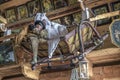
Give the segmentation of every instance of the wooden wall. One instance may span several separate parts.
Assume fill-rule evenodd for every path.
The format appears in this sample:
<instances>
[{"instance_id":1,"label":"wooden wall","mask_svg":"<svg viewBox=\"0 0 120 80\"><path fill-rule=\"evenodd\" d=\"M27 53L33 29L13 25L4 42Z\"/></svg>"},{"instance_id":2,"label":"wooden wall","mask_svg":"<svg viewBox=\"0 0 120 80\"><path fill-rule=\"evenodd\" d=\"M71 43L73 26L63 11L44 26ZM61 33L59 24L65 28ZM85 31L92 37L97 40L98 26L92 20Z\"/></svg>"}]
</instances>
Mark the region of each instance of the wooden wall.
<instances>
[{"instance_id":1,"label":"wooden wall","mask_svg":"<svg viewBox=\"0 0 120 80\"><path fill-rule=\"evenodd\" d=\"M93 80L120 80L120 65L109 65L111 66L106 66L94 67L93 70L93 75L94 75L92 79Z\"/></svg>"}]
</instances>

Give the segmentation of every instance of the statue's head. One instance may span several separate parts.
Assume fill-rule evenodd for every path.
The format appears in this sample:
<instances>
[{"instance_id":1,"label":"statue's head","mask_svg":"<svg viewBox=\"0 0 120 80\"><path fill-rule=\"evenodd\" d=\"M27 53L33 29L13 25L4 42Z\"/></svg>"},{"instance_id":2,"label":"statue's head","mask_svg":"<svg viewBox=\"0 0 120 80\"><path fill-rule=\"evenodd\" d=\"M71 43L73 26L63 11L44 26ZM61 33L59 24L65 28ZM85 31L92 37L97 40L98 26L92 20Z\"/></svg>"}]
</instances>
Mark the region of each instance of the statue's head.
<instances>
[{"instance_id":1,"label":"statue's head","mask_svg":"<svg viewBox=\"0 0 120 80\"><path fill-rule=\"evenodd\" d=\"M37 13L35 17L35 21L39 21L37 20L42 21L46 21L47 23L48 19L46 15L46 13Z\"/></svg>"},{"instance_id":2,"label":"statue's head","mask_svg":"<svg viewBox=\"0 0 120 80\"><path fill-rule=\"evenodd\" d=\"M34 26L30 27L30 28L36 32L38 32L44 29L45 29L46 25L49 24L50 21L49 20L46 16L46 13L37 13L35 17L34 24Z\"/></svg>"}]
</instances>

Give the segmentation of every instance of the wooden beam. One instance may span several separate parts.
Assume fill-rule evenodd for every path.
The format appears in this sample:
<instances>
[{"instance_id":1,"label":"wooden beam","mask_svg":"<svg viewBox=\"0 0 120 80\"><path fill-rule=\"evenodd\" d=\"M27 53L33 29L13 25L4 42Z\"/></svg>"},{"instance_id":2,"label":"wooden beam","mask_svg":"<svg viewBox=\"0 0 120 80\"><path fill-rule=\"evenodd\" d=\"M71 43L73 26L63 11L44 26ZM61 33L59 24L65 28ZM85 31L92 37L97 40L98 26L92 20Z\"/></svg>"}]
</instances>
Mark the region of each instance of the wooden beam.
<instances>
[{"instance_id":1,"label":"wooden beam","mask_svg":"<svg viewBox=\"0 0 120 80\"><path fill-rule=\"evenodd\" d=\"M107 4L118 1L119 0L85 0L85 3L87 7L91 8L99 6L105 4Z\"/></svg>"},{"instance_id":2,"label":"wooden beam","mask_svg":"<svg viewBox=\"0 0 120 80\"><path fill-rule=\"evenodd\" d=\"M22 74L15 74L17 75L7 76L3 77L2 80L19 80L20 77L20 80L31 80L29 79L21 79L25 76Z\"/></svg>"},{"instance_id":3,"label":"wooden beam","mask_svg":"<svg viewBox=\"0 0 120 80\"><path fill-rule=\"evenodd\" d=\"M5 10L5 9L15 6L13 7L18 6L24 4L29 1L31 0L12 0L3 4L0 4L0 10Z\"/></svg>"},{"instance_id":4,"label":"wooden beam","mask_svg":"<svg viewBox=\"0 0 120 80\"><path fill-rule=\"evenodd\" d=\"M18 63L17 65L5 66L0 68L0 70L12 69L13 68L20 67L20 65Z\"/></svg>"},{"instance_id":5,"label":"wooden beam","mask_svg":"<svg viewBox=\"0 0 120 80\"><path fill-rule=\"evenodd\" d=\"M7 22L7 20L1 16L0 17L0 22L2 22L6 24Z\"/></svg>"},{"instance_id":6,"label":"wooden beam","mask_svg":"<svg viewBox=\"0 0 120 80\"><path fill-rule=\"evenodd\" d=\"M13 65L3 68L0 69L0 75L2 78L16 75L21 74L22 74L22 71L20 65L14 65L12 66Z\"/></svg>"},{"instance_id":7,"label":"wooden beam","mask_svg":"<svg viewBox=\"0 0 120 80\"><path fill-rule=\"evenodd\" d=\"M10 35L1 37L0 36L0 41L7 40L5 39L15 38L15 34Z\"/></svg>"},{"instance_id":8,"label":"wooden beam","mask_svg":"<svg viewBox=\"0 0 120 80\"><path fill-rule=\"evenodd\" d=\"M70 66L70 64L68 64L64 65L52 66L53 67L49 68L46 66L41 67L42 71L41 70L41 74L48 73L56 72L69 70L73 69L75 67ZM76 63L75 65L78 67L78 65Z\"/></svg>"},{"instance_id":9,"label":"wooden beam","mask_svg":"<svg viewBox=\"0 0 120 80\"><path fill-rule=\"evenodd\" d=\"M104 62L98 64L98 63L93 64L93 68L94 67L107 66L116 65L120 65L120 60L116 61Z\"/></svg>"},{"instance_id":10,"label":"wooden beam","mask_svg":"<svg viewBox=\"0 0 120 80\"><path fill-rule=\"evenodd\" d=\"M120 61L120 48L107 48L109 49L104 49L93 51L90 53L86 55L87 59L90 61L92 62L90 63L96 64L105 63L117 61Z\"/></svg>"},{"instance_id":11,"label":"wooden beam","mask_svg":"<svg viewBox=\"0 0 120 80\"><path fill-rule=\"evenodd\" d=\"M90 18L90 21L94 21L106 18L109 18L115 16L120 15L120 11L113 11L115 12L111 12L98 15L96 17Z\"/></svg>"}]
</instances>

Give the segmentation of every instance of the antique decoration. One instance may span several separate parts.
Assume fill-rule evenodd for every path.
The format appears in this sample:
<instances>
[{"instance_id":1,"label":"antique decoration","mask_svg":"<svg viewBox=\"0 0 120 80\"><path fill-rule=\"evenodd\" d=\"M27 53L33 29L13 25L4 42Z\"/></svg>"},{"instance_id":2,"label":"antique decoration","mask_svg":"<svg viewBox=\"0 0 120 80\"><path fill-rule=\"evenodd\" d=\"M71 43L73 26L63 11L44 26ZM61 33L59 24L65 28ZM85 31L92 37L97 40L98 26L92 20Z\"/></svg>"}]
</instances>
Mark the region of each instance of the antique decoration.
<instances>
[{"instance_id":1,"label":"antique decoration","mask_svg":"<svg viewBox=\"0 0 120 80\"><path fill-rule=\"evenodd\" d=\"M111 24L109 28L110 30L110 32L112 43L118 47L120 47L120 19L116 19L118 20L114 20Z\"/></svg>"},{"instance_id":2,"label":"antique decoration","mask_svg":"<svg viewBox=\"0 0 120 80\"><path fill-rule=\"evenodd\" d=\"M19 19L24 19L28 17L28 13L27 6L26 5L22 5L17 8L18 14L18 19L21 20Z\"/></svg>"},{"instance_id":3,"label":"antique decoration","mask_svg":"<svg viewBox=\"0 0 120 80\"><path fill-rule=\"evenodd\" d=\"M88 67L88 62L85 60L81 60L83 61L79 61L79 65L80 73L80 80L89 80Z\"/></svg>"},{"instance_id":4,"label":"antique decoration","mask_svg":"<svg viewBox=\"0 0 120 80\"><path fill-rule=\"evenodd\" d=\"M17 20L16 17L16 13L15 8L9 8L11 9L7 9L6 12L6 18L8 23L12 23L16 21Z\"/></svg>"},{"instance_id":5,"label":"antique decoration","mask_svg":"<svg viewBox=\"0 0 120 80\"><path fill-rule=\"evenodd\" d=\"M41 3L42 7L44 12L48 12L52 10L54 9L52 8L54 8L51 0L42 0Z\"/></svg>"},{"instance_id":6,"label":"antique decoration","mask_svg":"<svg viewBox=\"0 0 120 80\"><path fill-rule=\"evenodd\" d=\"M114 11L120 10L120 1L116 1L118 2L113 2L112 5L113 12ZM118 16L113 17L116 19L120 18L119 14Z\"/></svg>"},{"instance_id":7,"label":"antique decoration","mask_svg":"<svg viewBox=\"0 0 120 80\"><path fill-rule=\"evenodd\" d=\"M62 56L62 54L58 46L58 45L63 49L63 53L67 54L68 53L72 53L80 48L81 52L84 54L85 53L83 52L88 53L97 47L94 46L98 46L104 41L101 41L105 39L108 37L101 39L102 38L99 34L95 29L89 22L83 21L79 27L79 29L77 28L73 27L74 29L68 33L67 26L62 25L54 22L52 22L47 18L45 13L37 13L34 20L35 20L35 24L39 19L39 25L43 26L43 28L45 27L47 32L44 33L43 36L39 33L39 29L40 28L36 27L33 30L35 34L32 35L27 32L30 29L26 27L25 27L18 36L16 40L17 42L18 40L18 46L20 42L21 43L23 45L24 45L25 49L31 49L31 47L24 44L22 43L21 42L25 37L28 38L29 36L29 40L30 42L26 43L27 44L29 45L30 43L31 42L33 52L33 57L31 62L32 66L33 71L36 67L36 65L45 61L47 63L49 68L51 66L50 62L54 55L58 54L61 56ZM88 52L86 52L84 50L86 47L84 43L84 42L88 41L86 40L90 41L88 40L93 41L89 43L92 44L93 44L93 48L89 50L85 50ZM37 59L37 56L40 49L40 56L44 58L44 57L48 57L49 58L43 59L41 58ZM90 40L95 38L91 35L96 35L96 40ZM67 58L65 59L71 59L70 55L65 57ZM61 39L63 39L62 46L60 43ZM58 57L60 61L62 59L62 58L63 57ZM38 44L39 43L44 45L42 46L40 46ZM46 51L41 51L41 49L43 49ZM81 55L77 54L76 57ZM89 31L91 32L87 32L90 30L88 28L92 29ZM28 34L28 37L24 36ZM108 35L104 35L103 37L107 36ZM42 39L45 41L40 41ZM65 46L69 48L64 48ZM55 54L56 50L58 52ZM27 39L26 39L25 38L25 43L26 41ZM44 29L43 30L40 32L44 31ZM38 51L38 46L39 48L39 50ZM37 37L38 35L39 37L39 38ZM79 40L79 38L80 39L80 43ZM44 23L45 25L42 24ZM81 44L80 46L79 43ZM41 60L40 62L38 61ZM93 33L92 31L93 29ZM48 40L48 44L47 42ZM96 41L96 45L95 43ZM88 45L87 47L89 47ZM83 27L84 26L86 27ZM79 30L79 33L78 31ZM91 34L92 33L94 34Z\"/></svg>"},{"instance_id":8,"label":"antique decoration","mask_svg":"<svg viewBox=\"0 0 120 80\"><path fill-rule=\"evenodd\" d=\"M61 8L67 6L67 0L54 0L54 3L55 9Z\"/></svg>"},{"instance_id":9,"label":"antique decoration","mask_svg":"<svg viewBox=\"0 0 120 80\"><path fill-rule=\"evenodd\" d=\"M101 6L100 6L93 8L92 7L93 12L97 15L109 12L108 5L106 4ZM104 18L106 19L98 20L97 23L98 26L106 24L111 22L111 18Z\"/></svg>"}]
</instances>

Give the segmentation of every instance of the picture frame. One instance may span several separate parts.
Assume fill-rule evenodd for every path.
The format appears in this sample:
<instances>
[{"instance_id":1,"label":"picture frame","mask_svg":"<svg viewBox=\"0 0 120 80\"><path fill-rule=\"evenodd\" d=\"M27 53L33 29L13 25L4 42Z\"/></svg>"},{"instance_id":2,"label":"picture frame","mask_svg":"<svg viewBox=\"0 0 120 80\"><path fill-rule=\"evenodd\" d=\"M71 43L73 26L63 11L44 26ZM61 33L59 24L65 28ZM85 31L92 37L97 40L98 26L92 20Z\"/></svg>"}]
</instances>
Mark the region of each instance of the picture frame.
<instances>
[{"instance_id":1,"label":"picture frame","mask_svg":"<svg viewBox=\"0 0 120 80\"><path fill-rule=\"evenodd\" d=\"M116 1L116 2L111 3L112 11L115 11L120 10L120 1ZM113 18L116 19L120 18L120 15L116 16Z\"/></svg>"},{"instance_id":2,"label":"picture frame","mask_svg":"<svg viewBox=\"0 0 120 80\"><path fill-rule=\"evenodd\" d=\"M48 12L54 10L54 6L53 5L52 0L41 0L41 5L43 13L44 12Z\"/></svg>"},{"instance_id":3,"label":"picture frame","mask_svg":"<svg viewBox=\"0 0 120 80\"><path fill-rule=\"evenodd\" d=\"M81 22L82 17L82 13L80 12L79 12L72 14L72 15L75 23L80 24Z\"/></svg>"},{"instance_id":4,"label":"picture frame","mask_svg":"<svg viewBox=\"0 0 120 80\"><path fill-rule=\"evenodd\" d=\"M66 0L54 0L53 3L54 1L54 5L55 9L58 9L63 7L68 6L68 1Z\"/></svg>"},{"instance_id":5,"label":"picture frame","mask_svg":"<svg viewBox=\"0 0 120 80\"><path fill-rule=\"evenodd\" d=\"M16 11L15 7L7 9L6 8L5 15L8 23L12 23L16 21L17 21L16 12Z\"/></svg>"},{"instance_id":6,"label":"picture frame","mask_svg":"<svg viewBox=\"0 0 120 80\"><path fill-rule=\"evenodd\" d=\"M13 42L10 40L8 41L6 41L2 43L0 43L0 67L3 66L16 64L17 62L16 56L14 50Z\"/></svg>"},{"instance_id":7,"label":"picture frame","mask_svg":"<svg viewBox=\"0 0 120 80\"><path fill-rule=\"evenodd\" d=\"M60 18L61 22L61 24L68 26L72 25L73 19L72 15L66 15L68 16L63 16L65 17Z\"/></svg>"},{"instance_id":8,"label":"picture frame","mask_svg":"<svg viewBox=\"0 0 120 80\"><path fill-rule=\"evenodd\" d=\"M106 4L92 8L92 10L95 14L96 15L104 14L105 13L109 12L109 9L107 4ZM104 19L98 20L97 22L97 26L99 26L107 24L111 22L113 20L110 18L106 18Z\"/></svg>"},{"instance_id":9,"label":"picture frame","mask_svg":"<svg viewBox=\"0 0 120 80\"><path fill-rule=\"evenodd\" d=\"M33 0L35 1L31 1L27 3L28 11L28 13L29 17L33 17L36 13L41 11L40 3L39 0Z\"/></svg>"},{"instance_id":10,"label":"picture frame","mask_svg":"<svg viewBox=\"0 0 120 80\"><path fill-rule=\"evenodd\" d=\"M68 5L72 5L77 3L79 1L77 0L68 0Z\"/></svg>"},{"instance_id":11,"label":"picture frame","mask_svg":"<svg viewBox=\"0 0 120 80\"><path fill-rule=\"evenodd\" d=\"M17 7L18 19L19 20L24 19L28 17L28 10L26 5L24 4L25 5L21 5Z\"/></svg>"}]
</instances>

